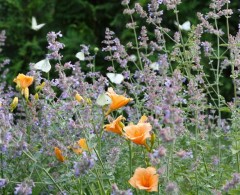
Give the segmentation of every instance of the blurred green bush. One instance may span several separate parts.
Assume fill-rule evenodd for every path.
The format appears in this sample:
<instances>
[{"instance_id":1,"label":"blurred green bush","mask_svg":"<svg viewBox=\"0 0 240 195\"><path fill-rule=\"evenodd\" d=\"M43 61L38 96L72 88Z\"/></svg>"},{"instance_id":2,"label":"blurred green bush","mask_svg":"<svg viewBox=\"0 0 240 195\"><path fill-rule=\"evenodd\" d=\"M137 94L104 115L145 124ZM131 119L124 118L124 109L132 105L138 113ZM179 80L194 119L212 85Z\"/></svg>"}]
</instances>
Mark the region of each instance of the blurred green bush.
<instances>
[{"instance_id":1,"label":"blurred green bush","mask_svg":"<svg viewBox=\"0 0 240 195\"><path fill-rule=\"evenodd\" d=\"M81 44L91 45L91 48L97 47L102 48L101 42L104 38L105 27L110 27L121 40L123 44L127 43L132 38L133 34L131 31L124 29L129 17L122 14L123 8L120 0L109 0L105 1L99 0L53 0L49 1L37 0L0 0L0 30L5 28L7 35L7 39L5 48L2 55L11 58L11 75L9 75L9 81L20 72L24 72L28 71L30 62L35 63L42 59L47 52L46 45L47 47L46 34L50 31L61 31L63 35L62 41L66 46L62 53L65 61L76 61L75 55L79 50ZM205 13L208 11L208 7L210 0L201 1L195 0L191 1L183 0L179 7L180 21L182 23L188 20L193 24L197 24L198 21L196 15L198 11ZM177 30L174 21L175 16L173 12L164 11L163 20L163 25L175 30ZM31 21L32 15L36 17L38 23L47 23L44 27L37 31L31 30ZM103 53L99 52L97 63L98 70L104 70L107 62L103 60ZM231 31L234 35L238 21L238 16L230 19ZM132 0L131 3L139 2L146 8L149 0ZM236 1L230 4L236 12L238 6ZM225 21L223 21L223 26L225 25ZM140 27L142 25L138 23Z\"/></svg>"}]
</instances>

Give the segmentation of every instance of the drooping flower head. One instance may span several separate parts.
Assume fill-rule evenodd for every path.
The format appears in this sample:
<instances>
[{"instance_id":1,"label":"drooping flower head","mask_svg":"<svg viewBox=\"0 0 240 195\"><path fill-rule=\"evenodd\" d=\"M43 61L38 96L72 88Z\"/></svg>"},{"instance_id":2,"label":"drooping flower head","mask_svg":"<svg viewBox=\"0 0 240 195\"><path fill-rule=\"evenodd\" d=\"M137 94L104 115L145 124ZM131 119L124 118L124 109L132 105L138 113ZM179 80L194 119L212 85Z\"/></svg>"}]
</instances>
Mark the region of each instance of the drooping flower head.
<instances>
[{"instance_id":1,"label":"drooping flower head","mask_svg":"<svg viewBox=\"0 0 240 195\"><path fill-rule=\"evenodd\" d=\"M143 168L140 167L136 169L133 176L129 181L130 184L135 188L141 190L145 190L149 192L153 192L153 191L157 192L158 190L158 179L159 175L157 174L156 173L156 169L153 167L151 167Z\"/></svg>"},{"instance_id":2,"label":"drooping flower head","mask_svg":"<svg viewBox=\"0 0 240 195\"><path fill-rule=\"evenodd\" d=\"M119 134L120 136L123 132L123 126L124 126L121 121L126 119L121 115L111 123L104 126L104 128L107 132L108 131Z\"/></svg>"},{"instance_id":3,"label":"drooping flower head","mask_svg":"<svg viewBox=\"0 0 240 195\"><path fill-rule=\"evenodd\" d=\"M110 87L106 93L111 99L112 101L110 105L109 109L105 115L108 115L109 113L122 107L129 103L129 102L134 99L130 98L126 98L125 96L116 94L114 90Z\"/></svg>"},{"instance_id":4,"label":"drooping flower head","mask_svg":"<svg viewBox=\"0 0 240 195\"><path fill-rule=\"evenodd\" d=\"M147 117L144 115L143 115L137 125L131 124L125 127L124 128L125 133L124 134L126 137L128 139L135 143L135 144L144 145L146 146L146 139L151 137L150 132L152 129L152 127L150 123L146 123Z\"/></svg>"},{"instance_id":5,"label":"drooping flower head","mask_svg":"<svg viewBox=\"0 0 240 195\"><path fill-rule=\"evenodd\" d=\"M65 161L65 157L62 155L62 151L57 147L55 147L54 150L56 157L60 162L64 162Z\"/></svg>"}]
</instances>

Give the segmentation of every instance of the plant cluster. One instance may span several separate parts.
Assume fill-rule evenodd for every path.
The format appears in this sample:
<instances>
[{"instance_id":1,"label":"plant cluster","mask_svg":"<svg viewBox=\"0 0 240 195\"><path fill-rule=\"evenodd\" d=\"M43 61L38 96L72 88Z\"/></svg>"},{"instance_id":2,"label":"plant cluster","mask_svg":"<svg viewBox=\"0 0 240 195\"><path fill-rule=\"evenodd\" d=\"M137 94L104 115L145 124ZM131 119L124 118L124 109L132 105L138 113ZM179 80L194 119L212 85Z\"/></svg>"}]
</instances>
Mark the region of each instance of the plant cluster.
<instances>
[{"instance_id":1,"label":"plant cluster","mask_svg":"<svg viewBox=\"0 0 240 195\"><path fill-rule=\"evenodd\" d=\"M106 27L102 51L105 55L106 65L106 76L97 71L98 62L95 57L101 52L95 47L91 53L90 47L82 44L80 52L76 54L78 61L65 61L62 52L66 46L58 40L64 35L52 31L47 34L48 52L42 61L29 61L29 71L25 74L21 72L13 80L15 89L5 83L10 60L4 59L0 65L2 75L0 85L0 160L1 164L0 189L2 194L12 193L17 194L109 194L116 195L145 194L240 194L240 164L239 160L240 144L239 123L240 55L240 31L235 35L230 33L230 20L233 13L228 0L212 0L209 5L210 11L206 13L197 13L198 24L193 25L188 21L181 23L179 17L181 0L151 0L145 8L140 3L130 4L130 0L122 0L121 3L125 8L123 12L129 20L125 27L133 34L133 39L123 44L113 31ZM172 12L175 16L176 27L170 29L163 24L165 11ZM231 81L231 100L226 100L221 89L224 85L224 76ZM0 47L4 46L6 36L3 30L0 35ZM227 23L225 27L218 26L221 19ZM83 65L88 71L82 70Z\"/></svg>"}]
</instances>

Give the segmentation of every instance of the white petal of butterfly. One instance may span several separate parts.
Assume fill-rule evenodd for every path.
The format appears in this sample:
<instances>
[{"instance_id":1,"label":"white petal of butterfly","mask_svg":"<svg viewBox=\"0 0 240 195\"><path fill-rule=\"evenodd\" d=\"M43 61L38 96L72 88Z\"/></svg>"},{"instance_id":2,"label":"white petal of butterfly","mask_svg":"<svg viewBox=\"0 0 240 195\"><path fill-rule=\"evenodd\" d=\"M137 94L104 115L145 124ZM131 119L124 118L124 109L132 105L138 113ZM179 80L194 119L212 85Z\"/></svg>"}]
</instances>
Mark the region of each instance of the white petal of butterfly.
<instances>
[{"instance_id":1,"label":"white petal of butterfly","mask_svg":"<svg viewBox=\"0 0 240 195\"><path fill-rule=\"evenodd\" d=\"M112 73L108 73L106 74L109 79L112 83L118 84L122 84L120 83L124 80L124 76L122 74Z\"/></svg>"},{"instance_id":2,"label":"white petal of butterfly","mask_svg":"<svg viewBox=\"0 0 240 195\"><path fill-rule=\"evenodd\" d=\"M51 68L51 64L50 64L48 59L43 59L45 60L42 60L38 62L33 66L35 68L33 69L40 70L47 73L48 72L49 72Z\"/></svg>"},{"instance_id":3,"label":"white petal of butterfly","mask_svg":"<svg viewBox=\"0 0 240 195\"><path fill-rule=\"evenodd\" d=\"M152 63L148 66L153 70L159 70L159 63L155 62L153 63Z\"/></svg>"},{"instance_id":4,"label":"white petal of butterfly","mask_svg":"<svg viewBox=\"0 0 240 195\"><path fill-rule=\"evenodd\" d=\"M183 30L187 31L191 30L191 25L190 21L188 21L184 22L181 26L179 23L179 26L180 30ZM176 22L174 22L176 23L174 24L178 26Z\"/></svg>"},{"instance_id":5,"label":"white petal of butterfly","mask_svg":"<svg viewBox=\"0 0 240 195\"><path fill-rule=\"evenodd\" d=\"M110 104L112 102L110 97L104 93L102 94L100 94L97 99L96 102L99 106L102 106Z\"/></svg>"},{"instance_id":6,"label":"white petal of butterfly","mask_svg":"<svg viewBox=\"0 0 240 195\"><path fill-rule=\"evenodd\" d=\"M85 59L84 53L83 52L79 52L75 55L80 61L84 61Z\"/></svg>"},{"instance_id":7,"label":"white petal of butterfly","mask_svg":"<svg viewBox=\"0 0 240 195\"><path fill-rule=\"evenodd\" d=\"M32 24L31 28L36 31L37 31L42 28L45 24L46 23L43 23L38 25L35 17L32 17Z\"/></svg>"}]
</instances>

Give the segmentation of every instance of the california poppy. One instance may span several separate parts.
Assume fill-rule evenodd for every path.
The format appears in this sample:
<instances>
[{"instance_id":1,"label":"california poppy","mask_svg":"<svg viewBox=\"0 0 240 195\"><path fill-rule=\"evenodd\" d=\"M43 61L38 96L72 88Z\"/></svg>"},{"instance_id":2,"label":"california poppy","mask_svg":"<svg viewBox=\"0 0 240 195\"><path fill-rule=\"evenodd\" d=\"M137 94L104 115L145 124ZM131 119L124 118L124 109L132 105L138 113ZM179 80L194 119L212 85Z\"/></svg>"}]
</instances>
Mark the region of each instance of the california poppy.
<instances>
[{"instance_id":1,"label":"california poppy","mask_svg":"<svg viewBox=\"0 0 240 195\"><path fill-rule=\"evenodd\" d=\"M149 192L153 192L153 191L157 192L158 190L158 179L159 175L157 174L156 173L156 169L153 167L151 167L143 168L140 167L136 169L132 178L130 178L129 182L134 188L142 190L145 190Z\"/></svg>"},{"instance_id":2,"label":"california poppy","mask_svg":"<svg viewBox=\"0 0 240 195\"><path fill-rule=\"evenodd\" d=\"M108 115L109 113L122 107L129 103L129 102L134 99L130 98L126 98L125 96L116 94L113 89L113 88L110 87L106 93L111 99L112 102L111 103L108 110L105 115Z\"/></svg>"},{"instance_id":3,"label":"california poppy","mask_svg":"<svg viewBox=\"0 0 240 195\"><path fill-rule=\"evenodd\" d=\"M31 76L27 76L23 74L18 74L18 76L12 81L16 83L18 88L21 89L21 93L24 94L26 99L28 99L29 95L29 91L28 87L33 83L34 79L35 78Z\"/></svg>"},{"instance_id":4,"label":"california poppy","mask_svg":"<svg viewBox=\"0 0 240 195\"><path fill-rule=\"evenodd\" d=\"M147 146L146 145L146 139L151 137L150 132L152 129L152 127L150 123L146 123L147 117L144 115L143 115L140 120L138 124L137 125L131 124L125 127L124 128L125 133L124 134L127 138L136 144L143 145Z\"/></svg>"},{"instance_id":5,"label":"california poppy","mask_svg":"<svg viewBox=\"0 0 240 195\"><path fill-rule=\"evenodd\" d=\"M123 130L123 125L121 121L126 119L121 115L111 123L104 126L104 128L107 132L108 131L122 135L121 134L123 133L122 128Z\"/></svg>"},{"instance_id":6,"label":"california poppy","mask_svg":"<svg viewBox=\"0 0 240 195\"><path fill-rule=\"evenodd\" d=\"M55 147L54 150L56 157L59 161L64 162L65 161L65 157L62 155L62 151L57 147Z\"/></svg>"}]
</instances>

